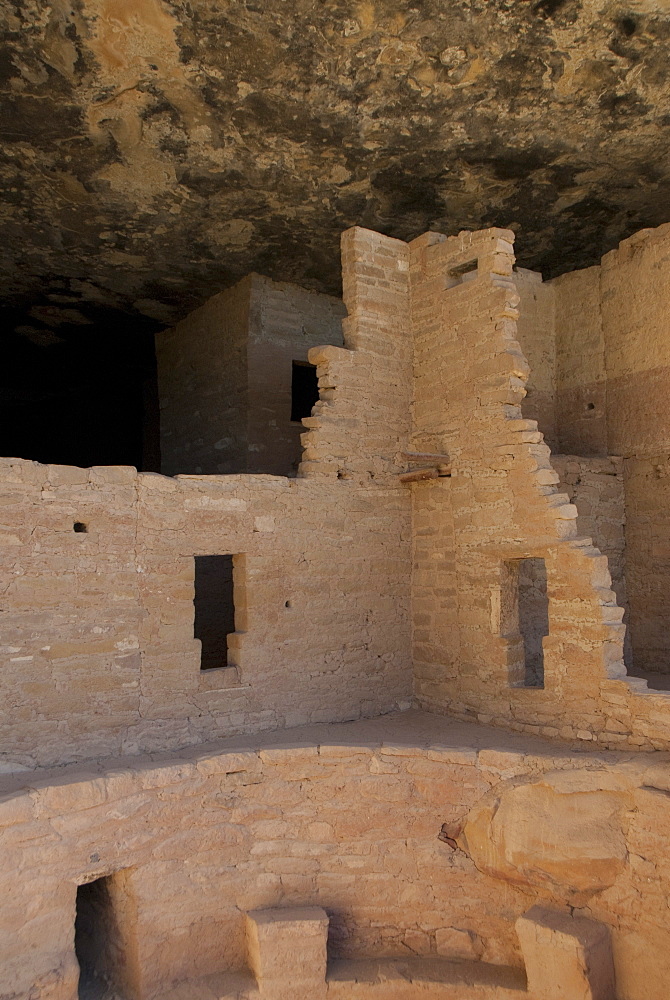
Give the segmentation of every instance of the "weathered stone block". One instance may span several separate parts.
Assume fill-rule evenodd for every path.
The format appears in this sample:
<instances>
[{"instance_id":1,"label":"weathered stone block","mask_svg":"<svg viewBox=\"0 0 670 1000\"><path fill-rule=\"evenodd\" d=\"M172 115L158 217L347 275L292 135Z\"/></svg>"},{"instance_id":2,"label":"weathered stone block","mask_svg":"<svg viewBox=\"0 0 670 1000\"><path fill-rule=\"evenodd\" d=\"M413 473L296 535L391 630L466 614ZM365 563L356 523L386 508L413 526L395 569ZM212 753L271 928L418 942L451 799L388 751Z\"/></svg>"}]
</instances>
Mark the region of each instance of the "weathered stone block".
<instances>
[{"instance_id":1,"label":"weathered stone block","mask_svg":"<svg viewBox=\"0 0 670 1000\"><path fill-rule=\"evenodd\" d=\"M536 1000L615 1000L614 970L609 929L602 923L535 906L515 922L526 967L529 994Z\"/></svg>"},{"instance_id":2,"label":"weathered stone block","mask_svg":"<svg viewBox=\"0 0 670 1000\"><path fill-rule=\"evenodd\" d=\"M326 996L326 975L328 919L326 912L318 907L258 910L247 913L247 940L249 964L256 977L263 1000L295 1000L299 997L320 1000Z\"/></svg>"}]
</instances>

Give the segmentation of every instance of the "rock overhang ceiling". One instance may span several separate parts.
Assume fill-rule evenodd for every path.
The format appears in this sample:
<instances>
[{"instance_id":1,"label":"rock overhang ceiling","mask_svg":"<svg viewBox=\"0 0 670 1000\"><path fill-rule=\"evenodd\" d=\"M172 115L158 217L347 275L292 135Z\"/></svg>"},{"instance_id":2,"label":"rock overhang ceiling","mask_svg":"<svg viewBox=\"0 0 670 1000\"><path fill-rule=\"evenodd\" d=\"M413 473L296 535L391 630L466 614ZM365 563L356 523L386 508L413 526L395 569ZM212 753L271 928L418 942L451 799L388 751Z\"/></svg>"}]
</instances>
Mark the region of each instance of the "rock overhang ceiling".
<instances>
[{"instance_id":1,"label":"rock overhang ceiling","mask_svg":"<svg viewBox=\"0 0 670 1000\"><path fill-rule=\"evenodd\" d=\"M215 292L253 270L336 294L339 288L339 233L355 223L406 239L430 228L448 233L499 223L517 231L519 263L552 274L594 263L623 236L669 219L670 148L670 4L661 0L346 0L50 0L3 0L6 36L2 66L2 273L9 328L41 347L120 323L150 329L173 322Z\"/></svg>"}]
</instances>

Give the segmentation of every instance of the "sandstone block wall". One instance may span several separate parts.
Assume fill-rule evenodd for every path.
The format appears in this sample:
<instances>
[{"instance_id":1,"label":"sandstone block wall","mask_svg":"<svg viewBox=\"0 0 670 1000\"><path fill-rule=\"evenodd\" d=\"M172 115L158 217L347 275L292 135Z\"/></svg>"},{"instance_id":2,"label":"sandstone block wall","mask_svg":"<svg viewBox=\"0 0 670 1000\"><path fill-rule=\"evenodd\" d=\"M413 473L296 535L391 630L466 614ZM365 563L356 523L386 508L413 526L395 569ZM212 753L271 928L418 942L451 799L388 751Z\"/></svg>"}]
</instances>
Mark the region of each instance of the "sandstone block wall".
<instances>
[{"instance_id":1,"label":"sandstone block wall","mask_svg":"<svg viewBox=\"0 0 670 1000\"><path fill-rule=\"evenodd\" d=\"M670 420L667 403L670 392L670 324L667 295L670 272L670 225L653 230L642 230L603 258L601 266L567 274L549 283L554 289L556 306L557 400L560 449L584 455L622 455L626 498L627 574L633 668L638 671L670 672L670 646L667 624L670 619L670 571L666 554L670 544L670 523L666 515L667 503L664 470L670 451Z\"/></svg>"},{"instance_id":2,"label":"sandstone block wall","mask_svg":"<svg viewBox=\"0 0 670 1000\"><path fill-rule=\"evenodd\" d=\"M608 566L618 606L627 610L626 576L625 555L626 549L624 477L623 473L624 461L618 457L586 457L574 455L552 454L552 465L559 476L560 488L578 510L577 527L579 535L591 538L597 547L608 558Z\"/></svg>"},{"instance_id":3,"label":"sandstone block wall","mask_svg":"<svg viewBox=\"0 0 670 1000\"><path fill-rule=\"evenodd\" d=\"M305 429L301 422L291 422L291 381L292 361L307 361L310 349L326 345L343 346L342 324L347 310L340 299L308 291L287 283L279 283L254 275L247 356L248 372L248 401L249 453L247 471L296 476L302 458L301 435Z\"/></svg>"},{"instance_id":4,"label":"sandstone block wall","mask_svg":"<svg viewBox=\"0 0 670 1000\"><path fill-rule=\"evenodd\" d=\"M402 452L408 448L411 433L412 369L413 341L410 311L409 250L407 243L356 227L344 233L342 239L343 290L348 316L343 322L346 350L329 347L312 349L309 360L318 366L320 398L311 416L303 421L308 430L302 437L304 449L299 476L367 482L398 482L397 475L407 467Z\"/></svg>"},{"instance_id":5,"label":"sandstone block wall","mask_svg":"<svg viewBox=\"0 0 670 1000\"><path fill-rule=\"evenodd\" d=\"M608 441L606 383L607 378L604 335L600 303L600 267L594 267L564 275L548 283L554 292L555 335L557 368L556 373L556 407L558 434L558 450L563 453L587 456L603 456L612 451Z\"/></svg>"},{"instance_id":6,"label":"sandstone block wall","mask_svg":"<svg viewBox=\"0 0 670 1000\"><path fill-rule=\"evenodd\" d=\"M631 639L633 647L633 664L635 672L644 671L656 672L667 678L670 673L670 453L660 453L646 456L631 456L624 459L625 500L626 504L626 577L629 596Z\"/></svg>"},{"instance_id":7,"label":"sandstone block wall","mask_svg":"<svg viewBox=\"0 0 670 1000\"><path fill-rule=\"evenodd\" d=\"M161 469L164 474L195 473L238 473L246 470L248 393L246 374L246 359L253 277L250 275L233 287L215 296L175 327L158 334L155 338L159 389Z\"/></svg>"},{"instance_id":8,"label":"sandstone block wall","mask_svg":"<svg viewBox=\"0 0 670 1000\"><path fill-rule=\"evenodd\" d=\"M157 759L127 760L4 781L0 802L3 860L3 912L0 996L24 1000L74 1000L78 972L74 948L76 885L105 875L122 879L127 906L121 921L142 997L163 996L173 983L216 973L242 971L246 962L245 913L269 907L320 906L329 914L329 960L456 958L488 971L490 983L524 967L514 923L533 903L600 922L611 931L619 1000L666 1000L670 969L670 932L662 918L670 886L666 846L670 822L667 755L587 754L477 726L455 725L445 738L443 721L414 713L341 727L320 727L283 739L268 737ZM456 997L507 997L507 992L468 993L466 980Z\"/></svg>"},{"instance_id":9,"label":"sandstone block wall","mask_svg":"<svg viewBox=\"0 0 670 1000\"><path fill-rule=\"evenodd\" d=\"M341 321L346 312L342 301L252 273L232 288L217 295L175 327L156 337L161 415L161 470L166 474L224 474L248 472L295 476L301 458L300 435L304 429L300 423L291 421L291 361L306 361L309 348L326 344L342 345Z\"/></svg>"},{"instance_id":10,"label":"sandstone block wall","mask_svg":"<svg viewBox=\"0 0 670 1000\"><path fill-rule=\"evenodd\" d=\"M0 729L5 761L26 765L184 745L236 732L377 714L408 700L412 691L409 637L410 499L401 489L265 477L168 478L124 468L77 470L17 461L3 464L3 525L9 558L3 564L3 668L0 679L4 710ZM229 639L230 668L200 671L200 643L193 638L194 556L229 552L236 555L236 632ZM87 532L74 532L74 523L85 523Z\"/></svg>"},{"instance_id":11,"label":"sandstone block wall","mask_svg":"<svg viewBox=\"0 0 670 1000\"><path fill-rule=\"evenodd\" d=\"M4 531L10 557L4 565L4 668L0 680L6 711L2 723L2 746L11 767L186 745L232 733L379 714L409 703L412 687L409 617L411 558L411 499L397 477L408 441L411 343L408 316L406 244L357 230L345 235L347 341L351 349L328 347L318 352L322 398L307 434L308 446L298 480L267 476L184 476L173 479L124 468L81 470L8 460L2 465ZM235 555L236 631L228 638L228 668L200 671L200 643L193 638L194 555Z\"/></svg>"},{"instance_id":12,"label":"sandstone block wall","mask_svg":"<svg viewBox=\"0 0 670 1000\"><path fill-rule=\"evenodd\" d=\"M539 430L543 433L547 444L554 450L558 450L558 432L559 426L556 412L557 376L556 341L554 325L555 304L554 290L551 282L543 282L541 274L522 268L514 268L514 282L520 299L517 332L518 339L530 368L526 385L526 394L522 406L523 416L537 421Z\"/></svg>"},{"instance_id":13,"label":"sandstone block wall","mask_svg":"<svg viewBox=\"0 0 670 1000\"><path fill-rule=\"evenodd\" d=\"M623 573L619 472L615 460L566 460L564 493L537 424L520 413L529 367L517 339L518 305L510 232L495 229L448 239L429 233L410 244L355 228L343 236L346 345L310 349L319 374L320 400L305 423L303 460L296 480L261 475L164 477L123 468L83 470L7 460L3 466L3 531L10 557L4 566L5 646L3 737L11 767L186 745L226 734L371 715L408 704L414 671L418 703L432 710L612 746L669 746L668 697L627 678L623 662ZM199 643L193 637L193 558L217 553L235 556L236 630L228 638L228 667L201 672ZM523 635L514 621L510 566L523 559L543 559L547 575L549 631L543 640L544 688L525 686ZM551 394L551 354L541 355L542 338L530 330L554 294L523 272L520 283L535 304L523 328L540 361L542 393ZM452 477L401 485L409 451L448 455ZM589 539L599 542L612 558L616 594L605 558ZM575 498L585 519L577 535ZM414 633L410 637L410 586Z\"/></svg>"},{"instance_id":14,"label":"sandstone block wall","mask_svg":"<svg viewBox=\"0 0 670 1000\"><path fill-rule=\"evenodd\" d=\"M414 484L414 657L417 697L423 707L551 735L601 741L606 744L670 746L669 704L663 694L648 695L644 682L628 681L623 661L623 610L617 603L605 557L576 528L577 507L558 489L559 477L535 422L520 415L528 366L517 339L518 304L509 232L493 230L446 239L433 233L412 242L411 288L415 342L414 449L450 454L452 479ZM544 559L547 576L549 631L543 641L544 687L525 685L524 643L520 624L512 621L509 565L521 559ZM600 530L615 549L621 542L604 520ZM468 280L457 280L467 268Z\"/></svg>"}]
</instances>

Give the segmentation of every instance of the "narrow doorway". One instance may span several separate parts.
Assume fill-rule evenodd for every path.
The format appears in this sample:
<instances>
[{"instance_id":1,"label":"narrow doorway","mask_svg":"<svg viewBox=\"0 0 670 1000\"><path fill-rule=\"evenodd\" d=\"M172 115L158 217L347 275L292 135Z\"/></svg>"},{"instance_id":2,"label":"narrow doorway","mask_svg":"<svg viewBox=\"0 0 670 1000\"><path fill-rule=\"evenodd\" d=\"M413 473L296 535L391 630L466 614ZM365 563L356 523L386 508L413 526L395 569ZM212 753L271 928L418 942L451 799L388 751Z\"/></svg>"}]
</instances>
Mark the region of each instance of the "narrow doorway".
<instances>
[{"instance_id":1,"label":"narrow doorway","mask_svg":"<svg viewBox=\"0 0 670 1000\"><path fill-rule=\"evenodd\" d=\"M547 576L545 560L540 558L519 559L518 572L518 602L519 630L523 639L524 657L524 686L540 688L544 687L544 659L543 640L549 633L549 613L547 587Z\"/></svg>"},{"instance_id":2,"label":"narrow doorway","mask_svg":"<svg viewBox=\"0 0 670 1000\"><path fill-rule=\"evenodd\" d=\"M77 887L75 925L75 954L80 967L79 1000L99 1000L103 995L107 997L117 996L132 1000L136 993L133 987L136 977L133 908L130 904L126 877L128 872L120 872L82 884Z\"/></svg>"}]
</instances>

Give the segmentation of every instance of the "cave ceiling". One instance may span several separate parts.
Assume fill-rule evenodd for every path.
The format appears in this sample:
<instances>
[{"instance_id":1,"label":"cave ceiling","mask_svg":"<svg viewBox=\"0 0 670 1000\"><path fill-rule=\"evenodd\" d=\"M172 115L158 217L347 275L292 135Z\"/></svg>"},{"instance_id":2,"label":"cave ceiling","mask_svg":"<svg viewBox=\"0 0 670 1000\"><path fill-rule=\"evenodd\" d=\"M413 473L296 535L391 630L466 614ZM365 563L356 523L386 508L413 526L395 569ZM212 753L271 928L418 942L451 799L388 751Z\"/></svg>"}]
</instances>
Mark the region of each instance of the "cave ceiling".
<instances>
[{"instance_id":1,"label":"cave ceiling","mask_svg":"<svg viewBox=\"0 0 670 1000\"><path fill-rule=\"evenodd\" d=\"M516 230L519 263L550 275L591 264L631 232L670 220L670 78L670 3L666 0L441 0L336 2L309 0L2 0L2 239L0 248L6 327L47 347L74 329L167 325L251 270L337 294L339 287L339 233L355 223L407 240L430 228L451 234L465 228L502 225Z\"/></svg>"}]
</instances>

